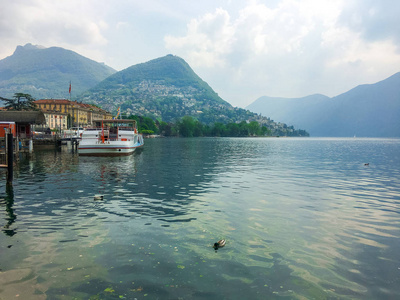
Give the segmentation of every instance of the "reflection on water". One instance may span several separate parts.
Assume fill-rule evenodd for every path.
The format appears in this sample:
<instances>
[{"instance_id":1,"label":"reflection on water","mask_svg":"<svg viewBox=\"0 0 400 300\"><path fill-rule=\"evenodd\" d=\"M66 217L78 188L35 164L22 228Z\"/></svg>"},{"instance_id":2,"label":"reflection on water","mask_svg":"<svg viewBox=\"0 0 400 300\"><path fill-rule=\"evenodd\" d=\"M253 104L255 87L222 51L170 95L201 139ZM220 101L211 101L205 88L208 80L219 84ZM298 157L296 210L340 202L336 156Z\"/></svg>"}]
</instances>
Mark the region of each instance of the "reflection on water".
<instances>
[{"instance_id":1,"label":"reflection on water","mask_svg":"<svg viewBox=\"0 0 400 300\"><path fill-rule=\"evenodd\" d=\"M0 197L0 206L4 206L5 207L6 217L6 223L2 229L5 234L9 236L13 236L16 232L12 229L10 229L10 226L14 223L16 218L16 213L15 215L13 207L14 201L14 195L13 186L8 184L6 184L6 194L4 198L2 200Z\"/></svg>"},{"instance_id":2,"label":"reflection on water","mask_svg":"<svg viewBox=\"0 0 400 300\"><path fill-rule=\"evenodd\" d=\"M332 298L398 298L400 279L398 250L400 234L400 141L395 139L202 139L149 139L143 151L124 158L80 157L66 149L59 151L36 151L33 157L22 159L15 173L14 186L0 193L0 218L3 233L0 237L0 298L43 299L77 298L82 299L130 299L147 297L151 299L201 299ZM222 238L227 240L226 246L215 252L212 245ZM4 183L6 174L1 174Z\"/></svg>"}]
</instances>

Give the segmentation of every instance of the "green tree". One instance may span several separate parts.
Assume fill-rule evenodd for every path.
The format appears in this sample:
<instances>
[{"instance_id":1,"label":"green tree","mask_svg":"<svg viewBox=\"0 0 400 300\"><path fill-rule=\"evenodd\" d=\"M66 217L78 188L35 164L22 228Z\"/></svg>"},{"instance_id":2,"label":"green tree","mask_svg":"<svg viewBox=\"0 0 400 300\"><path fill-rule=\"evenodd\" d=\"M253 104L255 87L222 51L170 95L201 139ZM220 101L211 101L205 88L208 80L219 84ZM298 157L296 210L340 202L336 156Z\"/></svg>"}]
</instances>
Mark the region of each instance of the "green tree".
<instances>
[{"instance_id":1,"label":"green tree","mask_svg":"<svg viewBox=\"0 0 400 300\"><path fill-rule=\"evenodd\" d=\"M188 116L184 116L179 123L178 127L179 129L179 133L184 137L193 137L196 126L196 122L192 117Z\"/></svg>"},{"instance_id":2,"label":"green tree","mask_svg":"<svg viewBox=\"0 0 400 300\"><path fill-rule=\"evenodd\" d=\"M249 134L248 124L245 122L247 121L243 121L239 123L239 136L248 136Z\"/></svg>"},{"instance_id":3,"label":"green tree","mask_svg":"<svg viewBox=\"0 0 400 300\"><path fill-rule=\"evenodd\" d=\"M211 131L211 135L214 136L219 136L219 137L227 135L226 134L226 126L222 123L216 122L213 127Z\"/></svg>"},{"instance_id":4,"label":"green tree","mask_svg":"<svg viewBox=\"0 0 400 300\"><path fill-rule=\"evenodd\" d=\"M204 126L200 121L196 120L195 120L195 125L193 133L193 136L197 137L205 135L204 134Z\"/></svg>"},{"instance_id":5,"label":"green tree","mask_svg":"<svg viewBox=\"0 0 400 300\"><path fill-rule=\"evenodd\" d=\"M8 110L25 111L32 110L36 110L36 106L34 102L36 100L29 94L19 93L15 93L12 99L8 99L6 98L0 97L0 99L6 102L5 108Z\"/></svg>"},{"instance_id":6,"label":"green tree","mask_svg":"<svg viewBox=\"0 0 400 300\"><path fill-rule=\"evenodd\" d=\"M157 132L158 130L153 119L152 119L148 117L143 117L140 119L140 123L139 128L141 130L150 130L154 132Z\"/></svg>"},{"instance_id":7,"label":"green tree","mask_svg":"<svg viewBox=\"0 0 400 300\"><path fill-rule=\"evenodd\" d=\"M162 121L159 124L159 132L161 135L168 136L172 136L172 124Z\"/></svg>"},{"instance_id":8,"label":"green tree","mask_svg":"<svg viewBox=\"0 0 400 300\"><path fill-rule=\"evenodd\" d=\"M234 123L230 123L226 125L227 131L227 135L232 137L236 137L239 136L240 132L240 129L238 124Z\"/></svg>"},{"instance_id":9,"label":"green tree","mask_svg":"<svg viewBox=\"0 0 400 300\"><path fill-rule=\"evenodd\" d=\"M271 130L266 127L267 126L262 126L260 130L261 131L261 135L264 136L270 136L271 134Z\"/></svg>"},{"instance_id":10,"label":"green tree","mask_svg":"<svg viewBox=\"0 0 400 300\"><path fill-rule=\"evenodd\" d=\"M248 126L249 133L251 136L255 136L259 134L260 126L258 122L254 121L253 121L249 123Z\"/></svg>"}]
</instances>

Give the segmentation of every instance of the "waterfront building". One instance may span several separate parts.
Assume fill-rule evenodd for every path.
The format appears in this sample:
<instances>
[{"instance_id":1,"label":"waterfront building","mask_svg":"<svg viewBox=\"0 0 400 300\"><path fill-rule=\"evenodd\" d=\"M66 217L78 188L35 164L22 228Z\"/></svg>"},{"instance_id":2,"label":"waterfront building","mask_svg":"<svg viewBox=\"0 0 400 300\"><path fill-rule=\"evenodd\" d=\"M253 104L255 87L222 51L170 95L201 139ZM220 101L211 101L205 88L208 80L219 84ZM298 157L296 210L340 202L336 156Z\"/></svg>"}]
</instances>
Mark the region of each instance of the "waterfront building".
<instances>
[{"instance_id":1,"label":"waterfront building","mask_svg":"<svg viewBox=\"0 0 400 300\"><path fill-rule=\"evenodd\" d=\"M93 105L81 103L76 101L72 101L64 99L41 99L34 102L39 109L43 112L46 118L46 123L49 129L65 129L78 126L82 127L90 125L94 119L112 119L112 114L100 108Z\"/></svg>"}]
</instances>

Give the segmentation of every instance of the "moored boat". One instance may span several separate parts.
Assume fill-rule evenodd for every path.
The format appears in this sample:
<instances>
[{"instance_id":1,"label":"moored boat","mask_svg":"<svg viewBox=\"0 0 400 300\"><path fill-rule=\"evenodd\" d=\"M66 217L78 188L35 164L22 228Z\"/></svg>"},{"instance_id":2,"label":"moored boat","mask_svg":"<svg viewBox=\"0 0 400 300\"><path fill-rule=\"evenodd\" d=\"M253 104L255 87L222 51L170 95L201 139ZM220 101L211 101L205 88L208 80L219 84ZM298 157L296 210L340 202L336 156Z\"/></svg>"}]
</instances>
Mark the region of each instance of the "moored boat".
<instances>
[{"instance_id":1,"label":"moored boat","mask_svg":"<svg viewBox=\"0 0 400 300\"><path fill-rule=\"evenodd\" d=\"M138 133L135 120L119 119L115 119L111 120L96 120L92 122L94 126L90 128L86 128L82 134L82 138L79 144L78 149L79 155L94 156L119 156L132 154L136 149L144 145L143 136Z\"/></svg>"}]
</instances>

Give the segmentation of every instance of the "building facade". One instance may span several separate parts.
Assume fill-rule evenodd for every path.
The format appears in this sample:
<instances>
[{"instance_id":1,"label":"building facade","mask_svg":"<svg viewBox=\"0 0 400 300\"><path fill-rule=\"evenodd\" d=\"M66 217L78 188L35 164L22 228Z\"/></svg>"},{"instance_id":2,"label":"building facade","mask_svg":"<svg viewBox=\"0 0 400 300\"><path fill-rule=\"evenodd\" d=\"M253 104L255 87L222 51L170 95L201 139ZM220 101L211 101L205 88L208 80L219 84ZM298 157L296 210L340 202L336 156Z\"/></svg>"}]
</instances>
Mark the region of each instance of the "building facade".
<instances>
[{"instance_id":1,"label":"building facade","mask_svg":"<svg viewBox=\"0 0 400 300\"><path fill-rule=\"evenodd\" d=\"M97 119L112 119L111 113L92 105L77 102L64 99L43 99L41 100L36 100L35 104L45 115L48 128L53 129L67 129L71 127L84 127L92 124L92 120Z\"/></svg>"}]
</instances>

